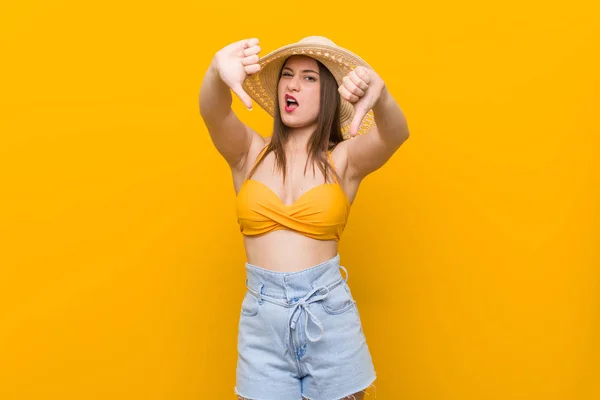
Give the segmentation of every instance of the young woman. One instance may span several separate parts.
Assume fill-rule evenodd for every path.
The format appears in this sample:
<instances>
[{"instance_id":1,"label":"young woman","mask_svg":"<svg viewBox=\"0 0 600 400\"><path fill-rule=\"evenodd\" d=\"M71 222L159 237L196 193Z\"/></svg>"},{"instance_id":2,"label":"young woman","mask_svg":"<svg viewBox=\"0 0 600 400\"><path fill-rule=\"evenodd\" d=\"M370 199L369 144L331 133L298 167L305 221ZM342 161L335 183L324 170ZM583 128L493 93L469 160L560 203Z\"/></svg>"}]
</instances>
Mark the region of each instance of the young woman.
<instances>
[{"instance_id":1,"label":"young woman","mask_svg":"<svg viewBox=\"0 0 600 400\"><path fill-rule=\"evenodd\" d=\"M385 164L409 136L405 118L380 76L361 58L324 37L310 36L259 58L259 39L248 39L227 45L216 53L202 83L200 94L200 112L215 147L231 168L236 195L237 215L246 251L246 292L241 305L235 391L239 399L274 400L301 400L363 399L366 389L374 383L376 375L359 316L358 308L347 283L348 272L340 263L338 245L361 180ZM254 100L274 118L273 133L265 138L240 121L231 108L232 90L250 110Z\"/></svg>"}]
</instances>

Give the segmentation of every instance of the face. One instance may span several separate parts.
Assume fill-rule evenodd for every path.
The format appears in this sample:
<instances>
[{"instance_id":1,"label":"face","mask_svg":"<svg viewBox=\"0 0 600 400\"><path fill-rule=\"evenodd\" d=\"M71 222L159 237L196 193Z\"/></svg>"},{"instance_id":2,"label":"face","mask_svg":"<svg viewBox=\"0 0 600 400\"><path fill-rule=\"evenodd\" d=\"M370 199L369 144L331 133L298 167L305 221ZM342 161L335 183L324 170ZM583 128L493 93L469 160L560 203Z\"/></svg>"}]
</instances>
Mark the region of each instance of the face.
<instances>
[{"instance_id":1,"label":"face","mask_svg":"<svg viewBox=\"0 0 600 400\"><path fill-rule=\"evenodd\" d=\"M289 127L296 128L309 126L315 124L319 113L320 105L320 86L319 69L316 60L306 56L296 55L290 57L286 62L282 70L278 85L278 96L281 118L284 124ZM297 102L288 102L289 95Z\"/></svg>"}]
</instances>

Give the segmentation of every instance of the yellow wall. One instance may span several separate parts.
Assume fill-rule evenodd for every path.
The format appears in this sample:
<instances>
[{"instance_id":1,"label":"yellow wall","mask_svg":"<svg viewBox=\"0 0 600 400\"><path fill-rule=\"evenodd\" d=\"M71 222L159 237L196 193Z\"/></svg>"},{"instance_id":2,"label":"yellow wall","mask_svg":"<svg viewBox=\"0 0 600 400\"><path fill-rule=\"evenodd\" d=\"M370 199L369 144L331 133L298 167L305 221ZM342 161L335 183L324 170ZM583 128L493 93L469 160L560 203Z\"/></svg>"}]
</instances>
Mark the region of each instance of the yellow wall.
<instances>
[{"instance_id":1,"label":"yellow wall","mask_svg":"<svg viewBox=\"0 0 600 400\"><path fill-rule=\"evenodd\" d=\"M408 2L386 5L380 1L309 2L101 1L29 1L3 6L0 18L0 399L227 399L234 398L237 322L244 285L244 250L235 217L233 184L227 167L213 147L198 112L198 93L203 74L214 52L230 42L258 36L264 53L308 35L324 35L361 55L379 72L407 115L412 136L386 166L365 180L359 192L340 249L360 311L377 372L377 398L435 400L584 400L600 398L599 237L600 229L599 10L580 1L562 3L511 1ZM260 108L248 113L236 97L234 106L243 120L266 135L272 122Z\"/></svg>"}]
</instances>

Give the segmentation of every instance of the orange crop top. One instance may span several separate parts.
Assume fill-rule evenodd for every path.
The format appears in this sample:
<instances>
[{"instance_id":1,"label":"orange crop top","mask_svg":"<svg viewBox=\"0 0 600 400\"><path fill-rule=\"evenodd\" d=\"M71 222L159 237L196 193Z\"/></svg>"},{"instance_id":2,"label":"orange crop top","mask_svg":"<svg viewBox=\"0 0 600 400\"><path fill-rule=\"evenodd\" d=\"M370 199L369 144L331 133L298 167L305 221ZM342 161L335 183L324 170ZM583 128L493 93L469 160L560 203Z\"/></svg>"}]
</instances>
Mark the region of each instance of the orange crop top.
<instances>
[{"instance_id":1,"label":"orange crop top","mask_svg":"<svg viewBox=\"0 0 600 400\"><path fill-rule=\"evenodd\" d=\"M244 181L237 195L236 202L237 217L241 233L247 236L253 236L265 234L280 229L292 230L314 239L339 241L346 224L351 207L348 197L334 175L335 183L326 183L318 185L305 192L293 203L289 205L284 204L274 191L264 184L256 180L248 179ZM267 147L265 147L259 155L255 164L259 162ZM328 154L332 167L331 150Z\"/></svg>"}]
</instances>

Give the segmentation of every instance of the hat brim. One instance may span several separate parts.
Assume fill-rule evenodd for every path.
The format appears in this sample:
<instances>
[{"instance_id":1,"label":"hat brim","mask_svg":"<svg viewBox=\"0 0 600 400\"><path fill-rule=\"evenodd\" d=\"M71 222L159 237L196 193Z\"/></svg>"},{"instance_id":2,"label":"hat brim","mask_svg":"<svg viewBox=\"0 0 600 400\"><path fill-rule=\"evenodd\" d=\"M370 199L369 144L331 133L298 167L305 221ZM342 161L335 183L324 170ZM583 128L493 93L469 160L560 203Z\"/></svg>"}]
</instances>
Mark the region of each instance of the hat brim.
<instances>
[{"instance_id":1,"label":"hat brim","mask_svg":"<svg viewBox=\"0 0 600 400\"><path fill-rule=\"evenodd\" d=\"M315 43L294 43L277 49L262 57L258 62L261 67L259 72L248 76L243 83L243 87L250 97L274 118L276 96L280 70L288 57L295 55L304 55L318 60L331 72L339 86L343 83L342 78L358 66L370 68L369 64L357 55L341 47ZM340 97L340 119L342 135L345 140L350 139L350 125L354 115L354 105ZM375 125L373 111L369 109L358 130L357 135L365 133Z\"/></svg>"}]
</instances>

